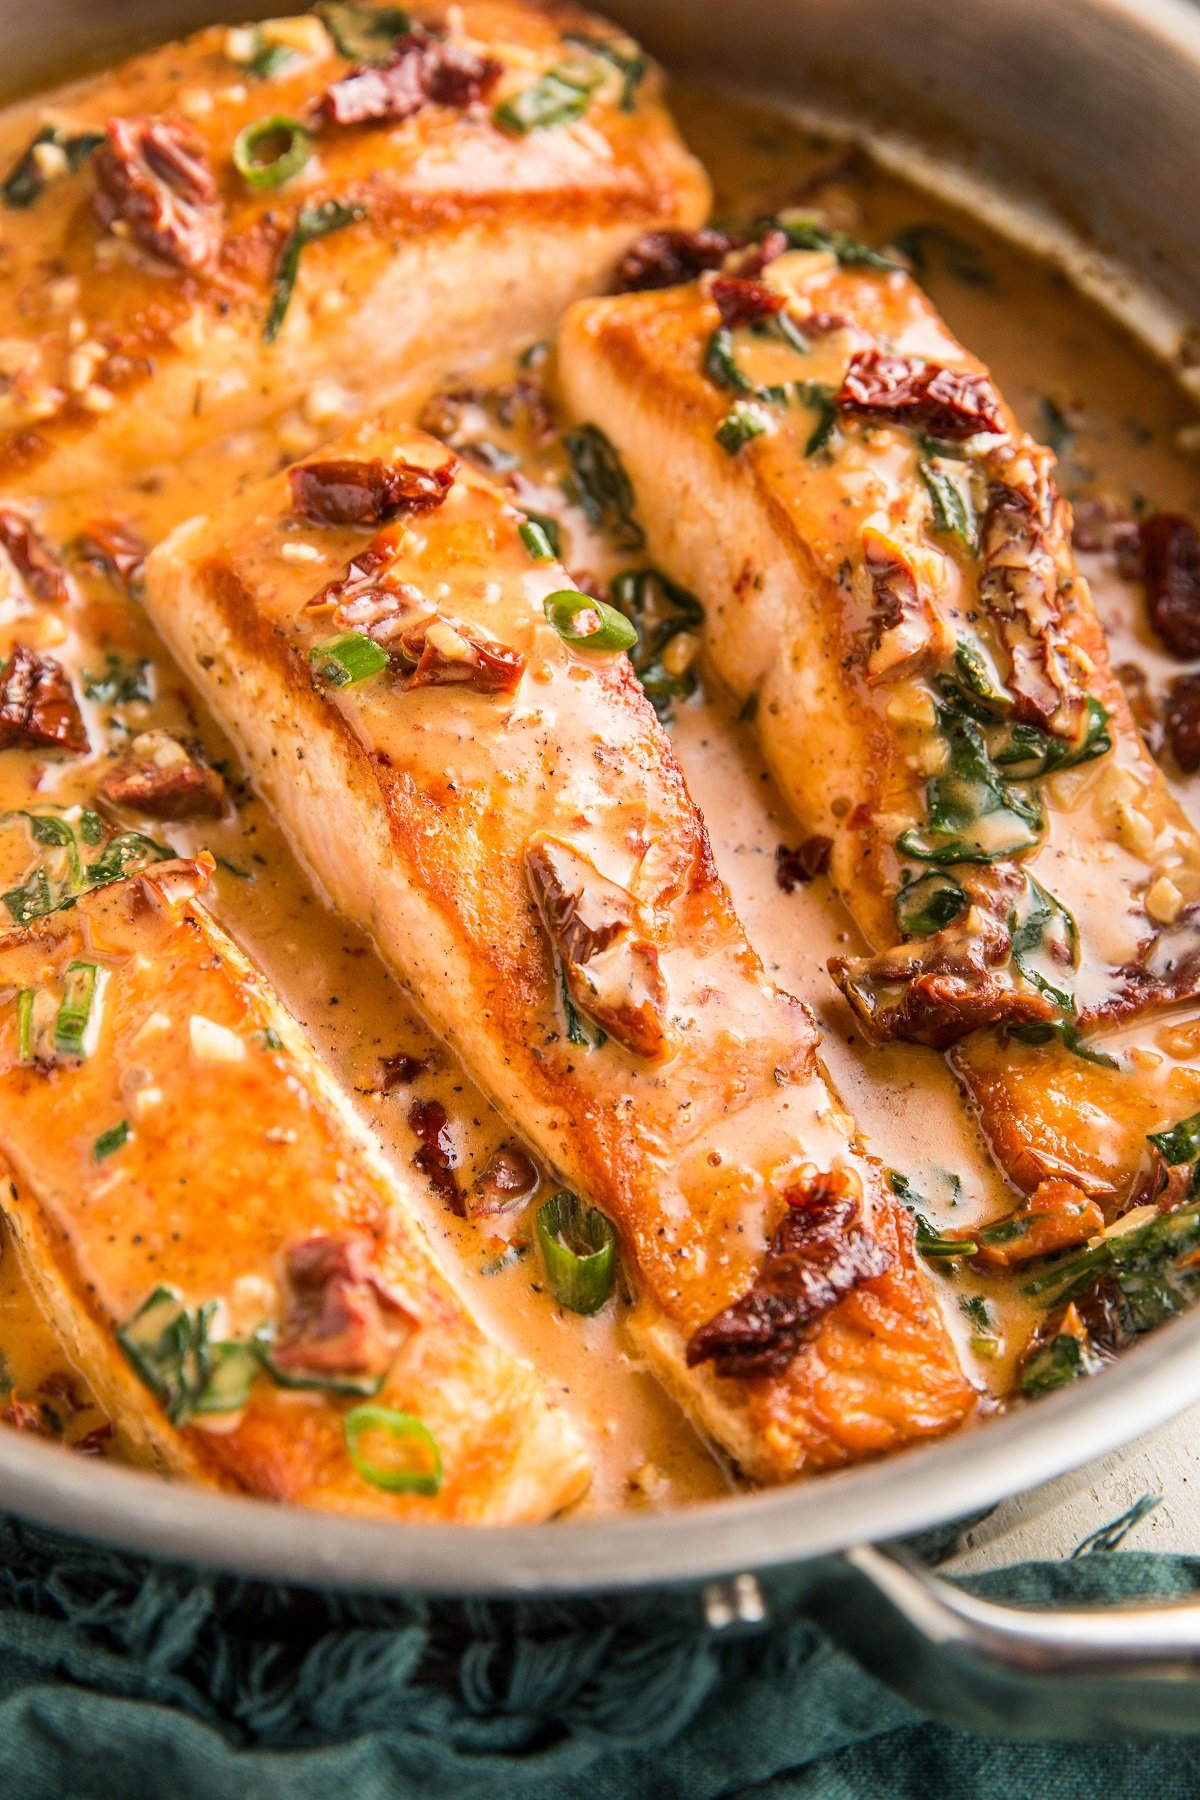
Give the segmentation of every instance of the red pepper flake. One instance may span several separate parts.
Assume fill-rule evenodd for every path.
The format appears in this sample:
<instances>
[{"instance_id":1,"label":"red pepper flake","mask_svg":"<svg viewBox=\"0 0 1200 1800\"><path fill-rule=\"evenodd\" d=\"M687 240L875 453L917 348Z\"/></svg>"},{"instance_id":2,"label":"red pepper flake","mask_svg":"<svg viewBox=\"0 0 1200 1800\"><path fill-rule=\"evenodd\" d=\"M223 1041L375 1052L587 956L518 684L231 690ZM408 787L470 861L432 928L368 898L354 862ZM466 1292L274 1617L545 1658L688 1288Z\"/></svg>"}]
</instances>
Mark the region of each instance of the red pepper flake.
<instances>
[{"instance_id":1,"label":"red pepper flake","mask_svg":"<svg viewBox=\"0 0 1200 1800\"><path fill-rule=\"evenodd\" d=\"M98 188L93 205L102 224L110 227L118 220L124 221L139 244L152 254L184 270L199 271L216 257L221 242L221 209L219 193L209 165L206 140L191 124L179 118L147 116L108 120L107 141L94 156Z\"/></svg>"},{"instance_id":2,"label":"red pepper flake","mask_svg":"<svg viewBox=\"0 0 1200 1800\"><path fill-rule=\"evenodd\" d=\"M0 750L12 748L52 748L82 754L91 747L67 673L55 659L16 644L0 679Z\"/></svg>"},{"instance_id":3,"label":"red pepper flake","mask_svg":"<svg viewBox=\"0 0 1200 1800\"><path fill-rule=\"evenodd\" d=\"M1179 658L1200 658L1200 537L1187 517L1162 512L1141 521L1139 528L1147 600L1152 626L1170 652Z\"/></svg>"},{"instance_id":4,"label":"red pepper flake","mask_svg":"<svg viewBox=\"0 0 1200 1800\"><path fill-rule=\"evenodd\" d=\"M0 542L32 594L43 601L64 602L71 596L66 571L23 513L9 506L0 506Z\"/></svg>"},{"instance_id":5,"label":"red pepper flake","mask_svg":"<svg viewBox=\"0 0 1200 1800\"><path fill-rule=\"evenodd\" d=\"M785 1193L788 1210L770 1241L760 1273L747 1292L693 1334L686 1351L689 1368L709 1359L720 1377L741 1378L781 1375L817 1330L825 1314L863 1282L886 1273L893 1260L891 1253L860 1228L860 1202L849 1190L848 1177L836 1171Z\"/></svg>"},{"instance_id":6,"label":"red pepper flake","mask_svg":"<svg viewBox=\"0 0 1200 1800\"><path fill-rule=\"evenodd\" d=\"M483 58L419 28L396 40L390 61L384 66L360 66L330 86L319 104L325 119L342 126L407 119L432 103L461 110L485 98L504 69L501 63L491 58Z\"/></svg>"},{"instance_id":7,"label":"red pepper flake","mask_svg":"<svg viewBox=\"0 0 1200 1800\"><path fill-rule=\"evenodd\" d=\"M855 352L834 403L839 411L911 426L946 441L961 441L981 432L1002 433L1005 429L998 398L987 377L869 348Z\"/></svg>"},{"instance_id":8,"label":"red pepper flake","mask_svg":"<svg viewBox=\"0 0 1200 1800\"><path fill-rule=\"evenodd\" d=\"M454 1171L458 1163L458 1154L449 1128L446 1110L438 1100L428 1099L415 1101L409 1111L408 1123L422 1141L413 1158L414 1165L421 1171L452 1212L465 1217L465 1206Z\"/></svg>"},{"instance_id":9,"label":"red pepper flake","mask_svg":"<svg viewBox=\"0 0 1200 1800\"><path fill-rule=\"evenodd\" d=\"M786 297L761 281L729 276L716 276L711 284L709 291L718 308L723 323L729 327L761 324L783 311Z\"/></svg>"},{"instance_id":10,"label":"red pepper flake","mask_svg":"<svg viewBox=\"0 0 1200 1800\"><path fill-rule=\"evenodd\" d=\"M807 884L828 870L834 840L819 834L806 837L794 850L779 844L775 855L777 884L784 892L791 893L799 886Z\"/></svg>"},{"instance_id":11,"label":"red pepper flake","mask_svg":"<svg viewBox=\"0 0 1200 1800\"><path fill-rule=\"evenodd\" d=\"M294 511L313 523L338 526L376 526L402 515L420 514L442 505L452 487L459 464L454 456L434 469L415 464L336 459L297 465L288 472Z\"/></svg>"},{"instance_id":12,"label":"red pepper flake","mask_svg":"<svg viewBox=\"0 0 1200 1800\"><path fill-rule=\"evenodd\" d=\"M724 232L709 228L694 231L665 230L646 233L633 243L617 265L615 285L618 292L657 290L688 283L706 271L720 268L728 254L738 246L739 240Z\"/></svg>"},{"instance_id":13,"label":"red pepper flake","mask_svg":"<svg viewBox=\"0 0 1200 1800\"><path fill-rule=\"evenodd\" d=\"M1189 674L1178 677L1168 690L1165 721L1168 740L1177 763L1184 773L1193 773L1200 769L1200 674Z\"/></svg>"},{"instance_id":14,"label":"red pepper flake","mask_svg":"<svg viewBox=\"0 0 1200 1800\"><path fill-rule=\"evenodd\" d=\"M149 548L144 538L129 521L117 518L91 520L83 529L77 542L78 555L84 560L97 565L114 580L131 592L140 587Z\"/></svg>"}]
</instances>

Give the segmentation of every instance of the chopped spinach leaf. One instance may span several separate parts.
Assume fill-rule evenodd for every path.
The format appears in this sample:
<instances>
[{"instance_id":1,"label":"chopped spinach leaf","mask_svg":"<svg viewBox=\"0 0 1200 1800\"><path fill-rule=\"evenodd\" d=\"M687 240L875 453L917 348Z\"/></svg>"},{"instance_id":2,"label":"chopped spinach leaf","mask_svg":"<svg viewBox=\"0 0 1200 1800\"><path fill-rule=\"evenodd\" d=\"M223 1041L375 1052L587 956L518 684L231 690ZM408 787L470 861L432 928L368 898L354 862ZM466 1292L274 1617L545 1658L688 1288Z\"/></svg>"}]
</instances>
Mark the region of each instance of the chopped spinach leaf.
<instances>
[{"instance_id":1,"label":"chopped spinach leaf","mask_svg":"<svg viewBox=\"0 0 1200 1800\"><path fill-rule=\"evenodd\" d=\"M317 240L364 219L367 212L365 205L329 199L311 206L302 207L279 253L272 282L271 299L263 332L263 342L270 344L274 342L284 322L293 295L303 250Z\"/></svg>"},{"instance_id":2,"label":"chopped spinach leaf","mask_svg":"<svg viewBox=\"0 0 1200 1800\"><path fill-rule=\"evenodd\" d=\"M1200 1200L1193 1199L1130 1229L1111 1228L1104 1238L1078 1253L1045 1260L1031 1269L1022 1291L1049 1308L1078 1298L1102 1281L1116 1328L1123 1338L1137 1336L1173 1317L1193 1302L1200 1287L1200 1267L1195 1256L1200 1247Z\"/></svg>"},{"instance_id":3,"label":"chopped spinach leaf","mask_svg":"<svg viewBox=\"0 0 1200 1800\"><path fill-rule=\"evenodd\" d=\"M1116 1057L1093 1048L1073 1020L1067 1020L1013 1027L1009 1035L1021 1042L1038 1045L1057 1039L1069 1052L1094 1065L1116 1070L1123 1066Z\"/></svg>"},{"instance_id":4,"label":"chopped spinach leaf","mask_svg":"<svg viewBox=\"0 0 1200 1800\"><path fill-rule=\"evenodd\" d=\"M1168 1129L1148 1136L1148 1141L1155 1147L1166 1164L1174 1166L1196 1161L1200 1156L1200 1111L1184 1119Z\"/></svg>"},{"instance_id":5,"label":"chopped spinach leaf","mask_svg":"<svg viewBox=\"0 0 1200 1800\"><path fill-rule=\"evenodd\" d=\"M695 692L696 678L690 666L673 675L664 664L664 654L674 637L701 627L705 613L696 597L651 567L624 571L614 578L611 588L611 603L638 628L638 642L630 653L633 667L660 719L668 718L674 704Z\"/></svg>"},{"instance_id":6,"label":"chopped spinach leaf","mask_svg":"<svg viewBox=\"0 0 1200 1800\"><path fill-rule=\"evenodd\" d=\"M619 549L638 550L644 544L644 532L634 517L636 502L633 489L618 453L610 441L595 425L585 424L575 431L567 433L563 440L572 473L563 483L567 498L580 506L592 527L605 530Z\"/></svg>"},{"instance_id":7,"label":"chopped spinach leaf","mask_svg":"<svg viewBox=\"0 0 1200 1800\"><path fill-rule=\"evenodd\" d=\"M395 41L413 30L412 14L403 9L350 3L346 0L323 0L315 9L341 55L357 63L379 66L389 62Z\"/></svg>"},{"instance_id":8,"label":"chopped spinach leaf","mask_svg":"<svg viewBox=\"0 0 1200 1800\"><path fill-rule=\"evenodd\" d=\"M961 465L930 458L918 462L918 471L930 498L935 531L953 538L964 550L973 555L978 549L978 524L968 484L957 478L955 471Z\"/></svg>"},{"instance_id":9,"label":"chopped spinach leaf","mask_svg":"<svg viewBox=\"0 0 1200 1800\"><path fill-rule=\"evenodd\" d=\"M956 279L967 285L988 289L994 285L993 277L979 248L946 227L934 222L916 222L896 233L889 244L904 257L917 275L926 276L937 263Z\"/></svg>"},{"instance_id":10,"label":"chopped spinach leaf","mask_svg":"<svg viewBox=\"0 0 1200 1800\"><path fill-rule=\"evenodd\" d=\"M519 135L575 121L587 111L593 92L604 77L592 58L580 58L557 66L544 74L532 85L497 105L492 113L496 123L505 129Z\"/></svg>"},{"instance_id":11,"label":"chopped spinach leaf","mask_svg":"<svg viewBox=\"0 0 1200 1800\"><path fill-rule=\"evenodd\" d=\"M105 140L105 133L85 132L73 135L58 126L48 125L41 128L0 186L0 199L10 208L23 210L32 206L49 184L52 177L48 176L43 165L47 153L62 153L68 173L77 170Z\"/></svg>"},{"instance_id":12,"label":"chopped spinach leaf","mask_svg":"<svg viewBox=\"0 0 1200 1800\"><path fill-rule=\"evenodd\" d=\"M835 255L840 266L863 267L879 271L894 271L902 267L898 262L843 231L823 225L805 213L785 210L762 221L762 230L777 228L785 231L792 249L828 251Z\"/></svg>"},{"instance_id":13,"label":"chopped spinach leaf","mask_svg":"<svg viewBox=\"0 0 1200 1800\"><path fill-rule=\"evenodd\" d=\"M1056 975L1060 966L1076 968L1078 960L1078 933L1073 917L1057 898L1031 875L1026 875L1026 891L1021 909L1010 916L1012 960L1022 976L1066 1013L1075 1013L1074 994L1055 983L1033 959L1040 954L1046 954Z\"/></svg>"},{"instance_id":14,"label":"chopped spinach leaf","mask_svg":"<svg viewBox=\"0 0 1200 1800\"><path fill-rule=\"evenodd\" d=\"M950 925L962 914L968 904L966 892L953 876L941 871L931 870L914 879L905 881L894 898L893 907L897 925L903 939L928 936Z\"/></svg>"},{"instance_id":15,"label":"chopped spinach leaf","mask_svg":"<svg viewBox=\"0 0 1200 1800\"><path fill-rule=\"evenodd\" d=\"M1074 440L1075 430L1063 410L1050 396L1042 396L1039 403L1040 423L1041 434L1055 454L1061 457Z\"/></svg>"},{"instance_id":16,"label":"chopped spinach leaf","mask_svg":"<svg viewBox=\"0 0 1200 1800\"><path fill-rule=\"evenodd\" d=\"M1030 724L1020 722L1007 726L1003 739L993 753L993 761L1008 772L1012 779L1023 781L1034 780L1084 763L1104 754L1112 748L1112 739L1108 730L1109 714L1098 698L1089 697L1087 701L1087 717L1083 739L1076 745L1050 735Z\"/></svg>"},{"instance_id":17,"label":"chopped spinach leaf","mask_svg":"<svg viewBox=\"0 0 1200 1800\"><path fill-rule=\"evenodd\" d=\"M1090 1355L1075 1336L1064 1333L1056 1336L1036 1349L1023 1368L1020 1380L1021 1391L1027 1397L1032 1398L1069 1384L1095 1370L1099 1360Z\"/></svg>"},{"instance_id":18,"label":"chopped spinach leaf","mask_svg":"<svg viewBox=\"0 0 1200 1800\"><path fill-rule=\"evenodd\" d=\"M1037 791L1027 794L1001 780L988 754L983 734L975 722L950 706L938 706L938 725L948 749L949 766L946 772L930 777L926 787L927 821L923 831L909 828L896 839L898 851L914 860L939 864L990 863L1036 846L1045 820Z\"/></svg>"},{"instance_id":19,"label":"chopped spinach leaf","mask_svg":"<svg viewBox=\"0 0 1200 1800\"><path fill-rule=\"evenodd\" d=\"M566 31L563 40L608 62L617 70L622 80L620 103L622 111L633 112L636 105L636 92L647 71L647 63L638 46L630 39L613 40L575 31Z\"/></svg>"}]
</instances>

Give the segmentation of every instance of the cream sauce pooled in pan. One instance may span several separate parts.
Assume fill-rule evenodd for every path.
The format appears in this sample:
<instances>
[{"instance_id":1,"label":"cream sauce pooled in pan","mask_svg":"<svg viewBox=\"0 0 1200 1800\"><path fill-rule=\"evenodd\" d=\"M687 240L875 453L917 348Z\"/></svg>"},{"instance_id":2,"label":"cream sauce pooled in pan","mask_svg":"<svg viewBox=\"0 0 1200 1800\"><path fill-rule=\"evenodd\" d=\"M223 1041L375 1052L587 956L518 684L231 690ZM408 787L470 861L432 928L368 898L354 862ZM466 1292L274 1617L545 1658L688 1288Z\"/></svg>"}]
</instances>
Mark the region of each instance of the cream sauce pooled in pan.
<instances>
[{"instance_id":1,"label":"cream sauce pooled in pan","mask_svg":"<svg viewBox=\"0 0 1200 1800\"><path fill-rule=\"evenodd\" d=\"M1097 538L1096 516L1133 517L1142 509L1200 515L1200 460L1179 445L1195 440L1194 413L1167 375L1051 271L913 188L772 115L685 90L674 95L681 128L715 180L717 217L748 218L800 199L871 244L900 239L920 256L919 276L956 335L987 362L1022 423L1059 450L1061 485ZM202 744L237 802L234 818L155 827L154 835L184 854L207 847L219 859L212 908L273 983L397 1163L410 1166L419 1143L408 1120L415 1100L438 1100L446 1111L464 1193L512 1134L382 968L370 946L328 911L285 847L264 806L239 780L233 756L161 652L138 608L100 574L78 574L84 604L61 618L31 613L13 590L0 603L0 653L18 639L52 653L77 675L93 744L117 750L132 737L158 728ZM929 1049L866 1046L824 969L829 956L863 950L822 876L785 892L777 879L777 851L800 837L764 771L747 724L704 685L674 705L669 727L746 930L776 981L810 1000L825 1032L824 1061L875 1153L925 1195L933 1224L955 1228L1001 1215L1015 1204L942 1057ZM596 1473L584 1512L685 1504L727 1490L732 1479L622 1342L619 1305L589 1320L560 1311L545 1287L533 1230L534 1210L549 1190L543 1173L541 1194L519 1211L458 1219L428 1190L425 1223L482 1321L537 1365L587 1434ZM561 494L562 451L538 390L553 396L553 357L524 343L485 367L424 370L405 393L413 416L440 435L489 444L493 467L518 457L519 503L564 525L572 574L605 582L631 559L616 557ZM151 543L178 521L313 448L343 423L342 398L333 377L266 431L248 432L195 456L185 468L150 471L131 486L48 506L39 521L50 543L70 543L97 514L130 518ZM7 1421L103 1454L110 1448L81 1371L69 1369L25 1292L10 1245L0 1261L0 1393L10 1394ZM1003 1394L1032 1323L1016 1282L966 1269L953 1275L934 1269L971 1380ZM1155 737L1165 686L1184 669L1153 637L1139 584L1122 576L1113 552L1083 550L1082 560L1113 642L1114 662ZM1177 1118L1200 1107L1200 1018L1184 1013L1128 1031L1150 1086L1168 1081ZM31 753L0 757L0 810L90 802L99 764L39 764ZM22 881L31 861L21 830L0 831L0 888ZM667 674L686 683L697 644L684 629L664 653ZM1173 788L1200 822L1200 790L1164 755ZM402 1080L381 1080L382 1067L410 1058ZM3 158L16 153L0 121Z\"/></svg>"}]
</instances>

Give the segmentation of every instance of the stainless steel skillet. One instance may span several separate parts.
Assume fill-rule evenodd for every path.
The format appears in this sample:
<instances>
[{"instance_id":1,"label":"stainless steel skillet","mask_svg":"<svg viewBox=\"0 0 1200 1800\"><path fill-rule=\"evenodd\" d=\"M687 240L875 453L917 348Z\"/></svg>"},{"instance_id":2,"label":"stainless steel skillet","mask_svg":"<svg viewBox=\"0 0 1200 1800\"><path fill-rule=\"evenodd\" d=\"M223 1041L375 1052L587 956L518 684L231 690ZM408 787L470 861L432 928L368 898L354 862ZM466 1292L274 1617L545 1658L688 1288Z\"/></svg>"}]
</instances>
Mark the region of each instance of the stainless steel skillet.
<instances>
[{"instance_id":1,"label":"stainless steel skillet","mask_svg":"<svg viewBox=\"0 0 1200 1800\"><path fill-rule=\"evenodd\" d=\"M0 1503L26 1516L142 1551L265 1577L361 1590L523 1595L679 1586L695 1594L714 1628L762 1625L775 1595L799 1595L836 1635L894 1685L963 1724L1052 1736L1200 1730L1200 1604L1073 1614L1040 1614L976 1603L875 1545L984 1507L1122 1444L1200 1398L1200 1314L1178 1321L1090 1382L960 1437L788 1491L734 1499L679 1514L490 1531L401 1527L294 1512L165 1484L131 1471L71 1459L15 1433L0 1433ZM1200 104L1200 13L1177 0L664 0L619 0L608 8L670 63L875 129L892 150L911 139L936 171L968 178L985 206L1053 240L1079 272L1184 368L1200 357L1188 310L1200 288L1200 209L1195 205ZM38 7L0 0L5 84L24 89L242 8L233 0L43 0Z\"/></svg>"}]
</instances>

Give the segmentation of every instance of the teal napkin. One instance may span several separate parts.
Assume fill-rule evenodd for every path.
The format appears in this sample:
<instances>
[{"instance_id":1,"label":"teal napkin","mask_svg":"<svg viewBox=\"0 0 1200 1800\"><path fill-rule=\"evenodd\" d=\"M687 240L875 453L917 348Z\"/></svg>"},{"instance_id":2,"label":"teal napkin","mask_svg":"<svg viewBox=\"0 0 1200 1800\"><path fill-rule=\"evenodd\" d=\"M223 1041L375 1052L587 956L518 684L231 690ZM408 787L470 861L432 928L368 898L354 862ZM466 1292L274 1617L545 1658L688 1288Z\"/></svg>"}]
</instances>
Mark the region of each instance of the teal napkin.
<instances>
[{"instance_id":1,"label":"teal napkin","mask_svg":"<svg viewBox=\"0 0 1200 1800\"><path fill-rule=\"evenodd\" d=\"M1200 1742L1064 1746L981 1739L930 1721L863 1673L802 1616L783 1613L763 1635L730 1641L705 1636L680 1605L660 1595L625 1601L513 1605L358 1599L271 1587L140 1560L0 1517L0 1796L13 1800L465 1800L701 1800L750 1793L778 1800L1097 1800L1194 1800L1200 1792ZM1080 1603L1191 1593L1200 1579L1200 1558L1101 1551L1066 1562L1022 1565L969 1582L972 1591L1014 1601Z\"/></svg>"}]
</instances>

